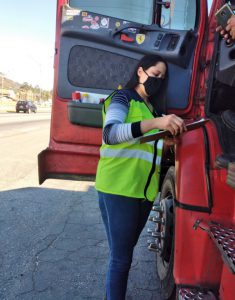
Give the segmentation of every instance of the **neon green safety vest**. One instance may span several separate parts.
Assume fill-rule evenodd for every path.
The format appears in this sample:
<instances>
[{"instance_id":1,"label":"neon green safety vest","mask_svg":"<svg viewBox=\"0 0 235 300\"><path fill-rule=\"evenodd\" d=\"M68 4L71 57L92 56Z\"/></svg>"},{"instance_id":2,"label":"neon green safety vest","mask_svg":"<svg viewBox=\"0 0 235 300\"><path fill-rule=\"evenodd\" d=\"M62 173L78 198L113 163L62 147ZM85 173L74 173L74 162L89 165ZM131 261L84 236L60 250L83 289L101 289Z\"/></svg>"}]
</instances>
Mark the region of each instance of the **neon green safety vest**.
<instances>
[{"instance_id":1,"label":"neon green safety vest","mask_svg":"<svg viewBox=\"0 0 235 300\"><path fill-rule=\"evenodd\" d=\"M110 145L103 143L100 149L100 160L98 166L96 177L96 189L102 192L136 198L146 199L150 201L154 201L158 193L160 167L163 144L163 140L162 140L140 144L140 138L136 138L131 141L114 145ZM132 99L131 98L129 110L125 123L130 123L154 118L144 101ZM103 112L103 125L105 122L105 113L115 92L109 96L104 103ZM147 134L151 134L155 133L159 130L153 130Z\"/></svg>"}]
</instances>

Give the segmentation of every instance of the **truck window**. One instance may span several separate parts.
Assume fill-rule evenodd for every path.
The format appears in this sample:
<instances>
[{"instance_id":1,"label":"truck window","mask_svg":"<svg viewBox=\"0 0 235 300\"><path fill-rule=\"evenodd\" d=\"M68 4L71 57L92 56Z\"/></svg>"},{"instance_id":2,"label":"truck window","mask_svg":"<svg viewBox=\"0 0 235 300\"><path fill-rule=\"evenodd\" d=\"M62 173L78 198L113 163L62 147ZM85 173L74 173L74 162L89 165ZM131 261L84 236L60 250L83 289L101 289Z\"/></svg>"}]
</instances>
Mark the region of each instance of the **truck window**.
<instances>
[{"instance_id":1,"label":"truck window","mask_svg":"<svg viewBox=\"0 0 235 300\"><path fill-rule=\"evenodd\" d=\"M209 16L210 12L212 5L212 0L207 0L208 10L208 14Z\"/></svg>"},{"instance_id":2,"label":"truck window","mask_svg":"<svg viewBox=\"0 0 235 300\"><path fill-rule=\"evenodd\" d=\"M161 27L168 29L187 30L194 29L195 27L196 15L196 1L194 0L172 0L171 3L170 8L165 8L163 5L162 9L161 22Z\"/></svg>"},{"instance_id":3,"label":"truck window","mask_svg":"<svg viewBox=\"0 0 235 300\"><path fill-rule=\"evenodd\" d=\"M99 14L108 16L139 23L146 24L152 24L153 18L153 0L121 0L70 0L69 5L74 8L78 8L78 9L96 13Z\"/></svg>"}]
</instances>

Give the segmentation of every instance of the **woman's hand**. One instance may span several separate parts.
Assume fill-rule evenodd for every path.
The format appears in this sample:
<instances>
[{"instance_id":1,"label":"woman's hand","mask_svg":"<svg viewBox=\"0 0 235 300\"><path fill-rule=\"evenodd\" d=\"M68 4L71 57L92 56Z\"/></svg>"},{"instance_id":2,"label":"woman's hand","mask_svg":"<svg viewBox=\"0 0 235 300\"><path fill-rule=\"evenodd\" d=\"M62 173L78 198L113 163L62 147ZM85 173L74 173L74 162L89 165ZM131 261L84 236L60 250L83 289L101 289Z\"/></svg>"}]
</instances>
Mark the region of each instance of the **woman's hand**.
<instances>
[{"instance_id":1,"label":"woman's hand","mask_svg":"<svg viewBox=\"0 0 235 300\"><path fill-rule=\"evenodd\" d=\"M181 134L185 131L187 131L186 124L185 126L184 120L174 114L169 114L171 115L164 115L164 116L160 118L156 118L158 129L161 129L170 131L173 136L176 136Z\"/></svg>"},{"instance_id":2,"label":"woman's hand","mask_svg":"<svg viewBox=\"0 0 235 300\"><path fill-rule=\"evenodd\" d=\"M141 130L142 134L144 134L154 129L159 129L166 130L170 131L173 136L179 135L180 134L187 130L186 126L185 125L184 120L177 116L173 114L169 114L171 115L165 115L162 117L158 117L153 119L145 120L141 121Z\"/></svg>"}]
</instances>

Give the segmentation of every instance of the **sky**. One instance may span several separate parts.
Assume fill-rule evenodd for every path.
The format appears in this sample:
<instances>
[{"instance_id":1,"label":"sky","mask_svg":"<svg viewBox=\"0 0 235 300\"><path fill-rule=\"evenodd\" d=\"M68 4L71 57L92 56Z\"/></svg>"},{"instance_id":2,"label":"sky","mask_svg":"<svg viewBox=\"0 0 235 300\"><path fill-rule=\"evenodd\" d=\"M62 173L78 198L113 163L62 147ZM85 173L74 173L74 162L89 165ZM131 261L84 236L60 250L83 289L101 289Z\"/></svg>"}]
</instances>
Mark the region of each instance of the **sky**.
<instances>
[{"instance_id":1,"label":"sky","mask_svg":"<svg viewBox=\"0 0 235 300\"><path fill-rule=\"evenodd\" d=\"M7 78L12 79L20 83L27 82L34 86L38 84L44 89L53 89L53 65L55 38L56 6L56 0L0 0L1 7L0 12L0 70Z\"/></svg>"},{"instance_id":2,"label":"sky","mask_svg":"<svg viewBox=\"0 0 235 300\"><path fill-rule=\"evenodd\" d=\"M208 6L208 10L209 12L212 4L212 2L214 0L209 0L207 2Z\"/></svg>"}]
</instances>

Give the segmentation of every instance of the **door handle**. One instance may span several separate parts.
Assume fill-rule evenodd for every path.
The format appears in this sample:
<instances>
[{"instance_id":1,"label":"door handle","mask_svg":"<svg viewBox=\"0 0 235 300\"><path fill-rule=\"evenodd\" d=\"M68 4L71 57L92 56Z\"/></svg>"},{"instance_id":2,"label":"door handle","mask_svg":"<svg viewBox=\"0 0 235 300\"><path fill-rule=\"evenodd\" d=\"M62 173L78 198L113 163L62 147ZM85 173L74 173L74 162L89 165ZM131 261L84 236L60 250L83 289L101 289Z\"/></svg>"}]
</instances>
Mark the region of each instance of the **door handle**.
<instances>
[{"instance_id":1,"label":"door handle","mask_svg":"<svg viewBox=\"0 0 235 300\"><path fill-rule=\"evenodd\" d=\"M156 24L149 25L145 25L137 23L132 22L125 25L124 25L119 28L117 28L111 31L111 36L113 37L125 30L131 28L140 29L138 30L147 31L156 31L160 29L160 27Z\"/></svg>"}]
</instances>

